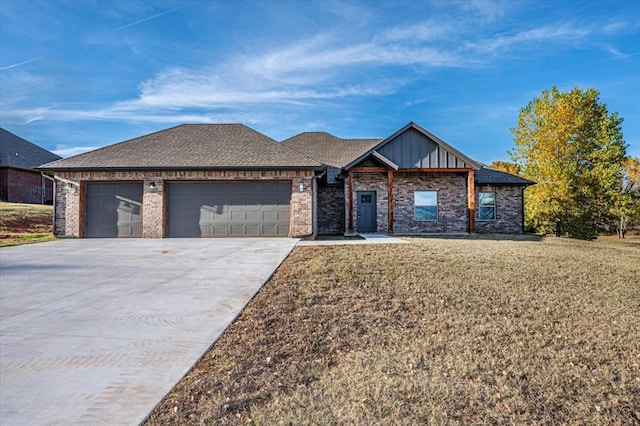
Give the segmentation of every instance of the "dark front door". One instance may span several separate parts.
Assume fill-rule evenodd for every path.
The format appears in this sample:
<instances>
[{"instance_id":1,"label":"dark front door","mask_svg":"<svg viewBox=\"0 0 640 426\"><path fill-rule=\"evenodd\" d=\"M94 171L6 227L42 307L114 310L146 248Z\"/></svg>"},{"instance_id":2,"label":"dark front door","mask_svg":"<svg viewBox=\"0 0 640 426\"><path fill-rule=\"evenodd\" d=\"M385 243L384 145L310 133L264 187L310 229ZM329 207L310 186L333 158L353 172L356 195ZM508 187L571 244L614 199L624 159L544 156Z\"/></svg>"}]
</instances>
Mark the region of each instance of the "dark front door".
<instances>
[{"instance_id":1,"label":"dark front door","mask_svg":"<svg viewBox=\"0 0 640 426\"><path fill-rule=\"evenodd\" d=\"M376 191L356 191L357 205L356 209L357 213L357 232L361 233L376 232L377 228L376 223Z\"/></svg>"}]
</instances>

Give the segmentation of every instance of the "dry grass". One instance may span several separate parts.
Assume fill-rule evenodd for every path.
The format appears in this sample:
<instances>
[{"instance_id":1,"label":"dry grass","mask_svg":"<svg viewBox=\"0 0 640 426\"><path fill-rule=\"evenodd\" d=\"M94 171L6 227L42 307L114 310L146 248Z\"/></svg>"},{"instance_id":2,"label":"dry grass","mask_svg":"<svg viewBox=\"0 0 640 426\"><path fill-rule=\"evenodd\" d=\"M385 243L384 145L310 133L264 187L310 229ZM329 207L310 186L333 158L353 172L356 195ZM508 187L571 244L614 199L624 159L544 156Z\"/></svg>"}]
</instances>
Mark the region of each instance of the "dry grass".
<instances>
[{"instance_id":1,"label":"dry grass","mask_svg":"<svg viewBox=\"0 0 640 426\"><path fill-rule=\"evenodd\" d=\"M633 247L634 246L640 248L640 234L627 234L625 238L623 239L618 238L616 235L598 236L597 240L604 243L615 244L629 246Z\"/></svg>"},{"instance_id":2,"label":"dry grass","mask_svg":"<svg viewBox=\"0 0 640 426\"><path fill-rule=\"evenodd\" d=\"M52 206L42 205L0 202L0 247L47 241L55 239L52 234Z\"/></svg>"},{"instance_id":3,"label":"dry grass","mask_svg":"<svg viewBox=\"0 0 640 426\"><path fill-rule=\"evenodd\" d=\"M407 245L297 247L265 287L196 366L153 411L147 424L400 424L518 423L537 424L640 424L640 248L553 238L530 241L475 239L414 239Z\"/></svg>"}]
</instances>

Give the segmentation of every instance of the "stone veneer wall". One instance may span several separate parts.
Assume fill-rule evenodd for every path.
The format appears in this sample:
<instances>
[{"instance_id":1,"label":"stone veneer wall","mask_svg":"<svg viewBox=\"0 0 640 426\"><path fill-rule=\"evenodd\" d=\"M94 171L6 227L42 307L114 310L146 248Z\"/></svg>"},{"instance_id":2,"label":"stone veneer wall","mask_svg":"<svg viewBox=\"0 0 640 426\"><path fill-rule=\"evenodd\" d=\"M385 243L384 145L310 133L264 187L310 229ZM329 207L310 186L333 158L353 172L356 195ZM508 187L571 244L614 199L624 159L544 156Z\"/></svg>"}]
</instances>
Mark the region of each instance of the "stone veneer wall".
<instances>
[{"instance_id":1,"label":"stone veneer wall","mask_svg":"<svg viewBox=\"0 0 640 426\"><path fill-rule=\"evenodd\" d=\"M317 197L318 207L318 234L330 235L343 234L345 231L345 219L344 214L345 210L344 185L324 186L319 185Z\"/></svg>"},{"instance_id":2,"label":"stone veneer wall","mask_svg":"<svg viewBox=\"0 0 640 426\"><path fill-rule=\"evenodd\" d=\"M476 187L476 221L475 226L477 232L514 233L522 233L523 214L522 209L522 188L519 186L500 186L482 185ZM479 220L479 192L495 192L496 196L496 218L493 220Z\"/></svg>"},{"instance_id":3,"label":"stone veneer wall","mask_svg":"<svg viewBox=\"0 0 640 426\"><path fill-rule=\"evenodd\" d=\"M54 234L61 237L80 237L81 222L81 194L84 182L143 181L143 238L162 238L164 230L164 194L163 185L164 181L213 181L236 180L242 181L257 180L292 180L290 237L299 237L313 234L312 203L312 185L313 171L93 171L89 172L56 172L56 215L54 225ZM149 191L148 184L152 181L156 182L157 187L155 191ZM304 181L304 192L299 191L299 181Z\"/></svg>"},{"instance_id":4,"label":"stone veneer wall","mask_svg":"<svg viewBox=\"0 0 640 426\"><path fill-rule=\"evenodd\" d=\"M394 178L394 234L446 233L463 233L468 231L467 175L458 173L395 173ZM414 220L414 191L438 191L438 218L434 221L420 221Z\"/></svg>"}]
</instances>

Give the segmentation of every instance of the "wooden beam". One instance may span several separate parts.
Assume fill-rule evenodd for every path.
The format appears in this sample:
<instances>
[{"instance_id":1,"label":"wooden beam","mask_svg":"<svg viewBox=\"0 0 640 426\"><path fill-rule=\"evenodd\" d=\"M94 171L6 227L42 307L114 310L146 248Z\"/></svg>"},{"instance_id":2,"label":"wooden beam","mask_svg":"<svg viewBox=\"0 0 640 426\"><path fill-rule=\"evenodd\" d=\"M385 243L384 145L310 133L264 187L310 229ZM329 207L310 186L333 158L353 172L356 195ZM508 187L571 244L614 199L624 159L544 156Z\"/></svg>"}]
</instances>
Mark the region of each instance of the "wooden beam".
<instances>
[{"instance_id":1,"label":"wooden beam","mask_svg":"<svg viewBox=\"0 0 640 426\"><path fill-rule=\"evenodd\" d=\"M394 212L393 189L393 170L387 170L388 186L388 234L393 235L394 233Z\"/></svg>"},{"instance_id":2,"label":"wooden beam","mask_svg":"<svg viewBox=\"0 0 640 426\"><path fill-rule=\"evenodd\" d=\"M469 227L469 233L475 233L475 188L474 171L469 169L468 174L467 184L468 188L468 205Z\"/></svg>"},{"instance_id":3,"label":"wooden beam","mask_svg":"<svg viewBox=\"0 0 640 426\"><path fill-rule=\"evenodd\" d=\"M354 233L353 218L353 174L352 170L349 170L348 175L348 231L349 235Z\"/></svg>"}]
</instances>

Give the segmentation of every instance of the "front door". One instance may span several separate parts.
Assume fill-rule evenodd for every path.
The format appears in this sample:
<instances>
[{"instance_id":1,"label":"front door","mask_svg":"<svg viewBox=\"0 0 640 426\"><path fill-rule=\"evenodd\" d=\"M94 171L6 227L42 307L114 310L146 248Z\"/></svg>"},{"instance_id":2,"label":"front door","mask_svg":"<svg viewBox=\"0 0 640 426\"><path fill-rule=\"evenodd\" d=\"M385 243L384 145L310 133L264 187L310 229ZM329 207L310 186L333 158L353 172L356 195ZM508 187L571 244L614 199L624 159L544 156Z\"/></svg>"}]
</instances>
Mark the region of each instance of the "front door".
<instances>
[{"instance_id":1,"label":"front door","mask_svg":"<svg viewBox=\"0 0 640 426\"><path fill-rule=\"evenodd\" d=\"M356 228L357 232L362 233L375 232L377 231L376 210L376 191L356 191L357 202L356 205L357 221Z\"/></svg>"}]
</instances>

